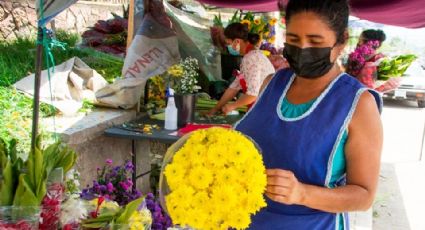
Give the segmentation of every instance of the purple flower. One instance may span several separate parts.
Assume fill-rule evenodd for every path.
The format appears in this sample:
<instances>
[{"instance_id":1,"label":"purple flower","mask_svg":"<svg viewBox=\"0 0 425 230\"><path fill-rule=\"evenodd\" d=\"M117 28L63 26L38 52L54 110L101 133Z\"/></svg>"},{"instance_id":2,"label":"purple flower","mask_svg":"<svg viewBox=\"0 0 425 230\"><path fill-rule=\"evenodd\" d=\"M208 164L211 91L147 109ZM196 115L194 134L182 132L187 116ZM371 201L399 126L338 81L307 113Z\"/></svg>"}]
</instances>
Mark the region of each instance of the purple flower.
<instances>
[{"instance_id":1,"label":"purple flower","mask_svg":"<svg viewBox=\"0 0 425 230\"><path fill-rule=\"evenodd\" d=\"M96 180L93 180L92 186L90 188L89 186L81 192L80 196L88 199L101 196L117 202L120 205L125 205L134 200L138 198L142 195L140 191L131 189L133 185L130 175L134 167L131 163L131 161L127 161L123 166L112 166L112 160L108 159L106 162L106 167L99 168ZM99 173L100 170L103 173Z\"/></svg>"},{"instance_id":2,"label":"purple flower","mask_svg":"<svg viewBox=\"0 0 425 230\"><path fill-rule=\"evenodd\" d=\"M107 191L107 187L104 185L100 185L100 191L104 192Z\"/></svg>"},{"instance_id":3,"label":"purple flower","mask_svg":"<svg viewBox=\"0 0 425 230\"><path fill-rule=\"evenodd\" d=\"M134 167L131 161L127 161L127 163L125 165L125 169L129 171L132 171Z\"/></svg>"},{"instance_id":4,"label":"purple flower","mask_svg":"<svg viewBox=\"0 0 425 230\"><path fill-rule=\"evenodd\" d=\"M126 192L129 188L129 187L127 183L125 182L119 182L120 185L122 189L124 189Z\"/></svg>"},{"instance_id":5,"label":"purple flower","mask_svg":"<svg viewBox=\"0 0 425 230\"><path fill-rule=\"evenodd\" d=\"M146 199L150 200L154 199L154 195L152 193L148 193L146 196Z\"/></svg>"},{"instance_id":6,"label":"purple flower","mask_svg":"<svg viewBox=\"0 0 425 230\"><path fill-rule=\"evenodd\" d=\"M110 181L107 185L107 191L111 193L114 191L114 187Z\"/></svg>"}]
</instances>

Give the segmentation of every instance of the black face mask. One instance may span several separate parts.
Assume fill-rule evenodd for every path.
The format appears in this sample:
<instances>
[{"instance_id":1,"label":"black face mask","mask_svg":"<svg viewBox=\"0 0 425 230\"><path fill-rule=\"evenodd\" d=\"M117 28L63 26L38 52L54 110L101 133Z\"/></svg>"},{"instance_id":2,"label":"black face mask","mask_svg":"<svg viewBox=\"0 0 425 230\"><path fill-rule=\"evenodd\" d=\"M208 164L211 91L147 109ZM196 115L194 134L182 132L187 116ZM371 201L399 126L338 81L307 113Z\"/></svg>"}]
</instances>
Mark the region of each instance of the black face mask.
<instances>
[{"instance_id":1,"label":"black face mask","mask_svg":"<svg viewBox=\"0 0 425 230\"><path fill-rule=\"evenodd\" d=\"M303 49L286 43L283 51L283 55L287 60L290 66L298 76L311 79L317 78L322 76L329 72L334 65L330 60L331 51L333 47L318 48L314 47L306 48Z\"/></svg>"}]
</instances>

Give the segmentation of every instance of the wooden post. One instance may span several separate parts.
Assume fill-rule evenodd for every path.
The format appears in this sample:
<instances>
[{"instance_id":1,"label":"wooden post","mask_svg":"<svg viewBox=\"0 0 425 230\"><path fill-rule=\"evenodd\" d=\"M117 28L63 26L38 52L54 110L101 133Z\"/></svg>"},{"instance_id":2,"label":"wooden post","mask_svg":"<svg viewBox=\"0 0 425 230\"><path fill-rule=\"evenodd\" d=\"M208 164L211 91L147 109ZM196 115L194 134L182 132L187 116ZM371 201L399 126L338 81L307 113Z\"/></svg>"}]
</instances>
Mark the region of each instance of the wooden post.
<instances>
[{"instance_id":1,"label":"wooden post","mask_svg":"<svg viewBox=\"0 0 425 230\"><path fill-rule=\"evenodd\" d=\"M129 7L128 27L127 38L127 51L129 47L130 46L134 36L134 22L135 4L135 0L130 0Z\"/></svg>"}]
</instances>

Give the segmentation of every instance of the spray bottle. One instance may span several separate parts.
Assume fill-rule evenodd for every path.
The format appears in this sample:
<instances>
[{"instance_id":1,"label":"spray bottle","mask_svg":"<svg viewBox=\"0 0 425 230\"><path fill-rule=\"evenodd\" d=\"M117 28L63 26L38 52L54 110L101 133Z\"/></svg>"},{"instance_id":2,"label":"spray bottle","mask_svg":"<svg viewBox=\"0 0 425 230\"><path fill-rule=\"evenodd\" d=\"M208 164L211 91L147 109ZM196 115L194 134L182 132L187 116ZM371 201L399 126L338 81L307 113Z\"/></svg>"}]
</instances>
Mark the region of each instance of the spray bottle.
<instances>
[{"instance_id":1,"label":"spray bottle","mask_svg":"<svg viewBox=\"0 0 425 230\"><path fill-rule=\"evenodd\" d=\"M174 94L174 90L170 88L168 93L169 93L167 106L165 110L165 122L164 129L169 130L176 130L177 128L177 118L178 114L177 113L177 109L175 103Z\"/></svg>"}]
</instances>

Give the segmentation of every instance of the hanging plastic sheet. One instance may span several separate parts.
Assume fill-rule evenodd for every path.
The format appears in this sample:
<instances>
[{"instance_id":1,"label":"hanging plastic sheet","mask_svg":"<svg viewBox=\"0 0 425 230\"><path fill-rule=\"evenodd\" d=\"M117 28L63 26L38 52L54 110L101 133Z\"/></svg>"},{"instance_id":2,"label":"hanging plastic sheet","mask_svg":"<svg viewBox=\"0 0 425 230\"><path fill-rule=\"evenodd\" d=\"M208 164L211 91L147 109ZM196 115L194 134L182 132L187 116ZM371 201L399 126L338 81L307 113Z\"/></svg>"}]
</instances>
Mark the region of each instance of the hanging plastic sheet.
<instances>
[{"instance_id":1,"label":"hanging plastic sheet","mask_svg":"<svg viewBox=\"0 0 425 230\"><path fill-rule=\"evenodd\" d=\"M173 23L178 39L181 53L183 57L191 56L195 58L199 61L200 69L204 75L205 74L209 81L213 81L222 79L221 77L220 52L212 43L210 33L210 26L212 26L212 22L211 20L192 13L188 13L173 6L165 1L164 3L166 11ZM190 9L197 9L193 7Z\"/></svg>"},{"instance_id":2,"label":"hanging plastic sheet","mask_svg":"<svg viewBox=\"0 0 425 230\"><path fill-rule=\"evenodd\" d=\"M38 26L42 27L44 26L57 15L61 12L66 9L77 1L78 0L37 0L36 3L36 7L38 18ZM42 4L42 9L41 7Z\"/></svg>"},{"instance_id":3,"label":"hanging plastic sheet","mask_svg":"<svg viewBox=\"0 0 425 230\"><path fill-rule=\"evenodd\" d=\"M142 22L128 50L122 73L122 78L100 90L96 94L96 98L99 104L111 107L128 109L134 107L139 101L144 92L146 81L151 77L163 73L172 65L176 63L180 60L177 37L171 27L171 23L167 16L160 0L150 1L149 12L144 17Z\"/></svg>"}]
</instances>

